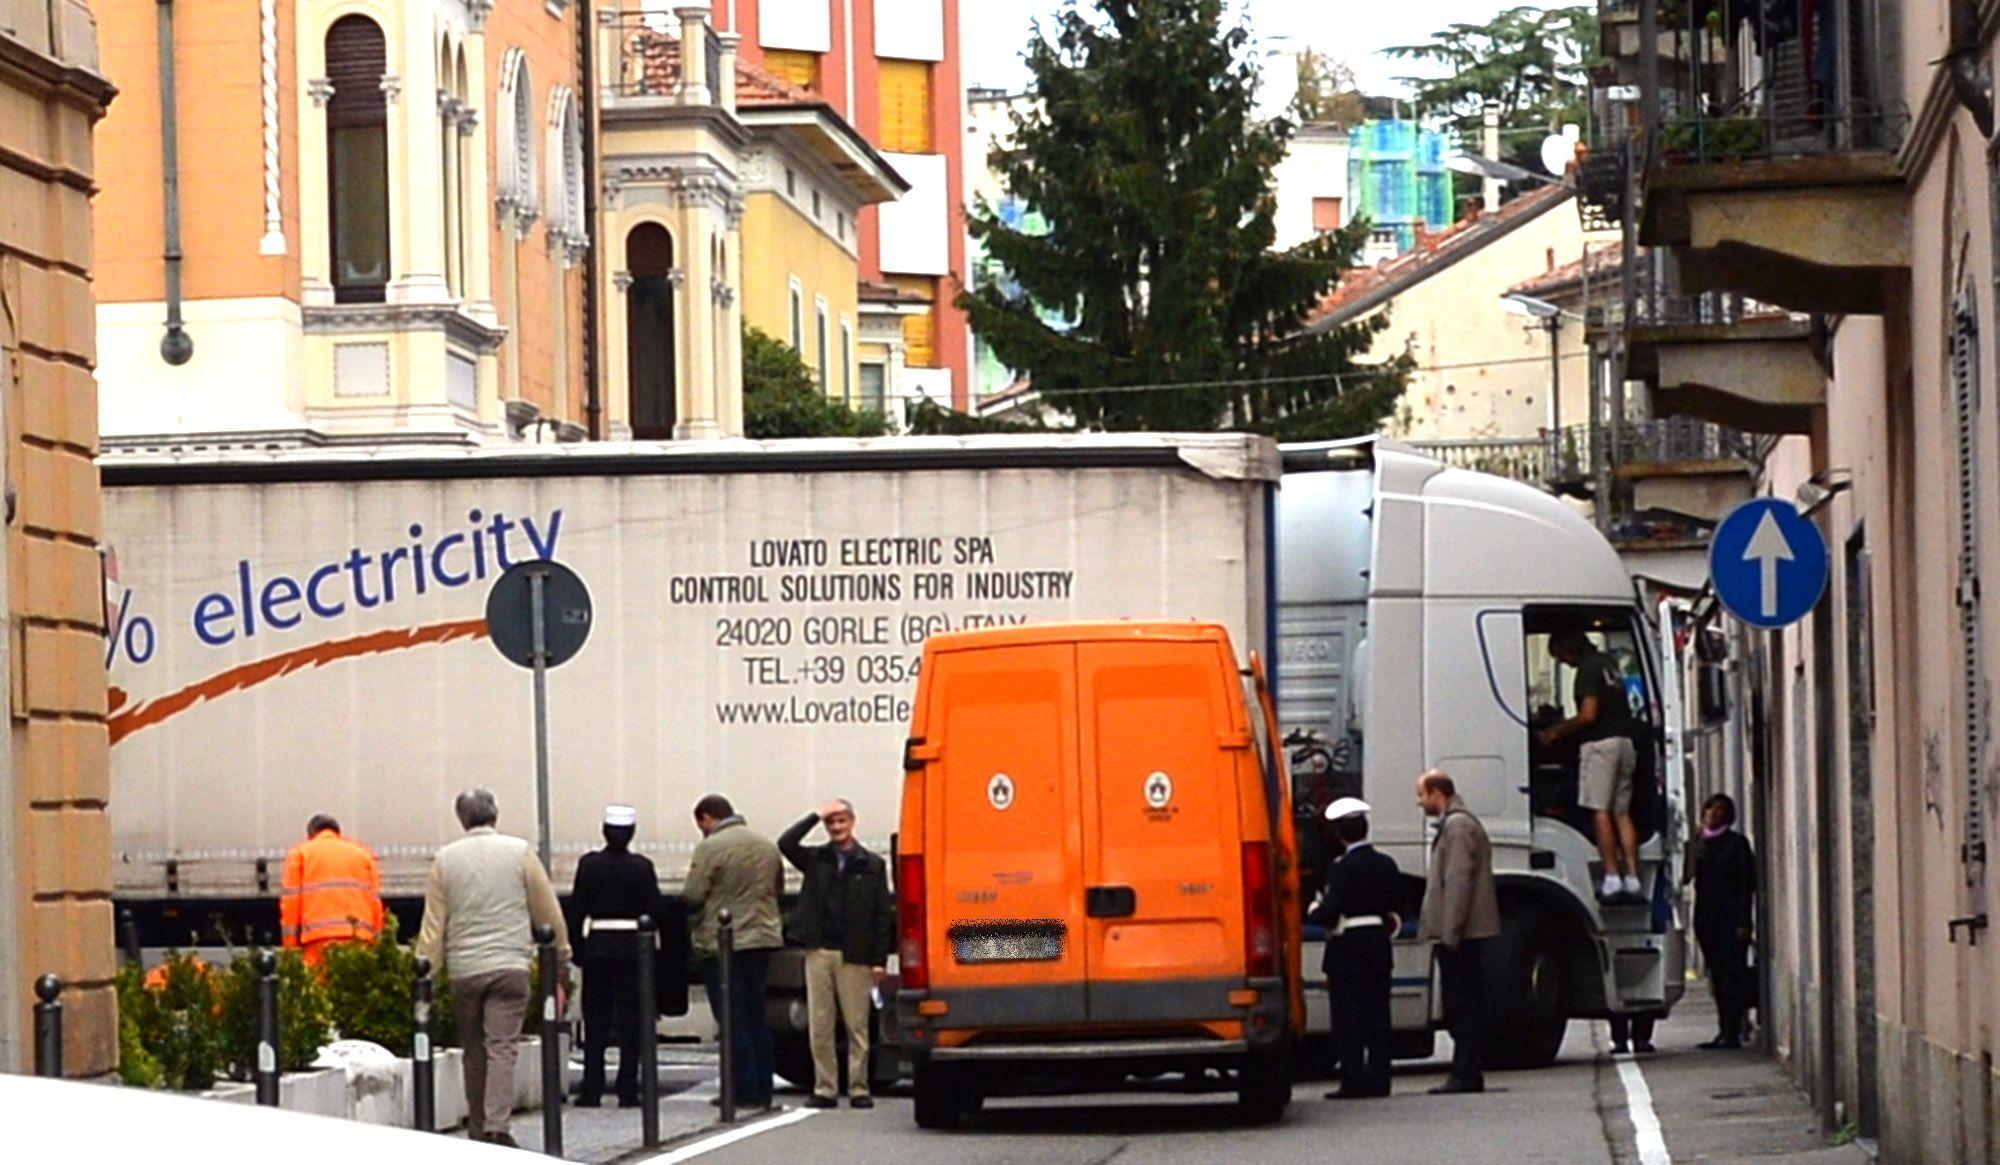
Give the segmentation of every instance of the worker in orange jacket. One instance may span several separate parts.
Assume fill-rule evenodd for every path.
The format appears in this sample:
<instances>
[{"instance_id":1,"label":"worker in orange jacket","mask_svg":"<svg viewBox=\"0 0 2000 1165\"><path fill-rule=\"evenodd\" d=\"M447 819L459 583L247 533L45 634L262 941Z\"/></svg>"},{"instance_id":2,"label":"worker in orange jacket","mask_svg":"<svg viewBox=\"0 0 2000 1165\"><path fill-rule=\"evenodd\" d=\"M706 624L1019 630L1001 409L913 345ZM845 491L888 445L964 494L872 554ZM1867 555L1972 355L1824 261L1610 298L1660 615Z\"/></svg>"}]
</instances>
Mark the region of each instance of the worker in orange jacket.
<instances>
[{"instance_id":1,"label":"worker in orange jacket","mask_svg":"<svg viewBox=\"0 0 2000 1165\"><path fill-rule=\"evenodd\" d=\"M286 859L282 882L281 915L284 947L302 950L306 963L317 967L330 943L350 941L370 942L382 931L384 916L377 859L368 848L341 835L339 823L329 815L316 814L307 825L307 840L292 849Z\"/></svg>"}]
</instances>

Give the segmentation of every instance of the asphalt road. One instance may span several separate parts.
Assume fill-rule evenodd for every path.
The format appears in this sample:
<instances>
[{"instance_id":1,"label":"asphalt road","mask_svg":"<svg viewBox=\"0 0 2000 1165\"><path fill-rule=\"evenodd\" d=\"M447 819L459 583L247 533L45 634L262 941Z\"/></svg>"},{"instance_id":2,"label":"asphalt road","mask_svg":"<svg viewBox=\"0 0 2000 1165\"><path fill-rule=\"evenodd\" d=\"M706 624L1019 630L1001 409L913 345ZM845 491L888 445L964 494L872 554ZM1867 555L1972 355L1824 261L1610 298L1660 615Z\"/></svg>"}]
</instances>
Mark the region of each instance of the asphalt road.
<instances>
[{"instance_id":1,"label":"asphalt road","mask_svg":"<svg viewBox=\"0 0 2000 1165\"><path fill-rule=\"evenodd\" d=\"M1559 1065L1534 1073L1489 1073L1487 1094L1433 1098L1424 1091L1444 1077L1442 1061L1402 1067L1389 1099L1329 1103L1321 1098L1326 1084L1300 1084L1282 1124L1252 1128L1238 1120L1229 1096L1154 1094L995 1100L953 1132L925 1132L915 1127L907 1098L881 1097L872 1113L846 1109L780 1116L758 1124L733 1143L696 1145L703 1165L851 1160L877 1165L896 1162L1004 1162L1019 1165L1088 1165L1100 1162L1448 1162L1452 1161L1602 1163L1638 1161L1617 1068L1596 1054L1589 1024L1574 1024Z\"/></svg>"}]
</instances>

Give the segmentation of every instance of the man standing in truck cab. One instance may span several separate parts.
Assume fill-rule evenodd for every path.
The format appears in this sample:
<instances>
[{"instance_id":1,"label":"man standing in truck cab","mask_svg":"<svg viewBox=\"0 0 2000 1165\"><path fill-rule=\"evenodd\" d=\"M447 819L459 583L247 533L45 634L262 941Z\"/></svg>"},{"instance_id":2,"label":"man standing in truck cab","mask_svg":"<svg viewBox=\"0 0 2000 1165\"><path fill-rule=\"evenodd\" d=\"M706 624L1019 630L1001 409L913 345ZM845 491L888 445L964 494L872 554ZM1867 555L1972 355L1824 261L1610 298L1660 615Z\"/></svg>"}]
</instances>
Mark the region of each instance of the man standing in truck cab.
<instances>
[{"instance_id":1,"label":"man standing in truck cab","mask_svg":"<svg viewBox=\"0 0 2000 1165\"><path fill-rule=\"evenodd\" d=\"M329 946L338 942L372 942L382 930L384 917L378 861L367 847L343 837L338 821L326 814L315 814L306 825L307 840L290 850L284 864L280 910L284 947L301 950L308 966L318 966Z\"/></svg>"},{"instance_id":2,"label":"man standing in truck cab","mask_svg":"<svg viewBox=\"0 0 2000 1165\"><path fill-rule=\"evenodd\" d=\"M616 1087L620 1108L639 1105L638 1068L644 1024L656 1022L657 1016L640 1014L637 966L638 918L648 916L658 925L664 910L652 861L630 849L636 830L636 809L627 805L610 805L605 808L602 831L606 847L583 856L577 866L571 903L571 940L583 973L582 1008L585 1032L583 1077L577 1101L578 1107L598 1107L603 1101L606 1048L615 1041L620 1051Z\"/></svg>"},{"instance_id":3,"label":"man standing in truck cab","mask_svg":"<svg viewBox=\"0 0 2000 1165\"><path fill-rule=\"evenodd\" d=\"M1417 801L1427 816L1438 821L1430 855L1420 921L1420 937L1436 942L1446 1023L1453 1042L1453 1058L1448 1079L1431 1093L1483 1092L1482 1045L1484 1034L1482 964L1484 941L1500 934L1499 914L1489 839L1482 823L1468 809L1448 775L1433 769L1418 780Z\"/></svg>"},{"instance_id":4,"label":"man standing in truck cab","mask_svg":"<svg viewBox=\"0 0 2000 1165\"><path fill-rule=\"evenodd\" d=\"M887 957L895 946L895 914L888 890L886 863L855 840L855 813L849 801L836 799L796 823L777 840L782 855L804 875L791 936L807 948L805 971L815 1083L807 1108L832 1108L839 1092L836 1021L844 1022L848 1039L848 1090L851 1108L872 1109L869 1064L871 997L884 976ZM806 847L804 837L817 825L825 828L827 843Z\"/></svg>"},{"instance_id":5,"label":"man standing in truck cab","mask_svg":"<svg viewBox=\"0 0 2000 1165\"><path fill-rule=\"evenodd\" d=\"M1544 747L1573 738L1579 745L1579 805L1595 814L1595 831L1603 869L1601 899L1645 900L1638 874L1638 831L1631 811L1638 757L1633 736L1635 724L1623 674L1615 659L1597 648L1586 632L1572 626L1552 635L1548 650L1555 659L1575 670L1573 716L1539 734Z\"/></svg>"},{"instance_id":6,"label":"man standing in truck cab","mask_svg":"<svg viewBox=\"0 0 2000 1165\"><path fill-rule=\"evenodd\" d=\"M1343 797L1328 806L1326 815L1345 850L1328 867L1322 894L1309 919L1328 931L1321 967L1327 978L1333 1030L1339 1064L1340 1088L1326 1094L1328 1100L1385 1097L1391 1094L1390 1013L1392 982L1392 940L1401 923L1395 912L1400 874L1395 861L1368 843L1368 805L1357 798Z\"/></svg>"}]
</instances>

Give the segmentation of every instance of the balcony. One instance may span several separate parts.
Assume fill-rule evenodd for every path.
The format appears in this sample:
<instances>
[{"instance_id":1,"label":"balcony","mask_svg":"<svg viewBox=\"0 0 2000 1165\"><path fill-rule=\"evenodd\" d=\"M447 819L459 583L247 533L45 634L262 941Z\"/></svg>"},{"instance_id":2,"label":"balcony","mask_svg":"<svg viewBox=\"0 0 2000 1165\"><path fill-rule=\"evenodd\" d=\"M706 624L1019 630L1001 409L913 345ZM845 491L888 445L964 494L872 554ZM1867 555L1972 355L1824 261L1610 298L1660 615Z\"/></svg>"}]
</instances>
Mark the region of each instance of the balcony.
<instances>
[{"instance_id":1,"label":"balcony","mask_svg":"<svg viewBox=\"0 0 2000 1165\"><path fill-rule=\"evenodd\" d=\"M1690 294L1656 285L1639 299L1630 338L1630 375L1651 386L1654 414L1664 418L1685 417L1755 433L1809 433L1815 410L1824 405L1827 375L1812 321L1803 316L1735 293Z\"/></svg>"},{"instance_id":2,"label":"balcony","mask_svg":"<svg viewBox=\"0 0 2000 1165\"><path fill-rule=\"evenodd\" d=\"M664 12L611 9L598 13L600 85L606 111L653 113L671 105L720 105L718 88L724 83L725 61L733 69L733 54L727 54L718 35L703 23L699 28L704 48L705 94L688 94L683 87L682 41L689 30Z\"/></svg>"},{"instance_id":3,"label":"balcony","mask_svg":"<svg viewBox=\"0 0 2000 1165\"><path fill-rule=\"evenodd\" d=\"M1663 16L1693 22L1695 11L1707 12L1700 27L1687 24L1677 32L1692 49L1688 63L1660 61L1662 121L1644 178L1641 242L1675 249L1683 289L1692 292L1736 292L1796 312L1879 314L1909 265L1907 197L1895 157L1910 118L1881 100L1889 65L1857 3L1819 3L1813 19L1801 19L1803 0L1774 0L1742 10L1661 1Z\"/></svg>"}]
</instances>

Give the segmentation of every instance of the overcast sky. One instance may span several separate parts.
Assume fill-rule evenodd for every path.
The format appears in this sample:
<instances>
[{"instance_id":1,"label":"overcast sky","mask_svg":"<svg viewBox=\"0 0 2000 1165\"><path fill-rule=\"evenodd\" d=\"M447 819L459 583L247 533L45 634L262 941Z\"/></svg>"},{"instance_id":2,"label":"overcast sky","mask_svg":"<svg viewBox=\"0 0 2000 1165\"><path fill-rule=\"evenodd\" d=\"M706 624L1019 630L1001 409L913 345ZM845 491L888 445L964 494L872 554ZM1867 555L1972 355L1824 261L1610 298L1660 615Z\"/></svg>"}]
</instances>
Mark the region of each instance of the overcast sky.
<instances>
[{"instance_id":1,"label":"overcast sky","mask_svg":"<svg viewBox=\"0 0 2000 1165\"><path fill-rule=\"evenodd\" d=\"M1387 95L1402 90L1390 79L1411 71L1410 64L1375 55L1384 46L1423 42L1434 31L1454 22L1481 21L1521 0L1231 0L1248 11L1254 34L1263 39L1286 37L1354 65L1365 91ZM964 37L965 80L969 84L1014 88L1023 85L1026 75L1019 58L1033 19L1058 11L1062 0L960 0Z\"/></svg>"}]
</instances>

